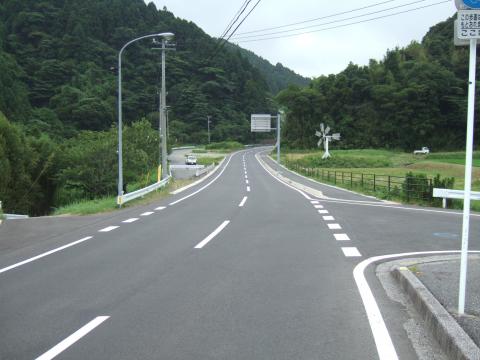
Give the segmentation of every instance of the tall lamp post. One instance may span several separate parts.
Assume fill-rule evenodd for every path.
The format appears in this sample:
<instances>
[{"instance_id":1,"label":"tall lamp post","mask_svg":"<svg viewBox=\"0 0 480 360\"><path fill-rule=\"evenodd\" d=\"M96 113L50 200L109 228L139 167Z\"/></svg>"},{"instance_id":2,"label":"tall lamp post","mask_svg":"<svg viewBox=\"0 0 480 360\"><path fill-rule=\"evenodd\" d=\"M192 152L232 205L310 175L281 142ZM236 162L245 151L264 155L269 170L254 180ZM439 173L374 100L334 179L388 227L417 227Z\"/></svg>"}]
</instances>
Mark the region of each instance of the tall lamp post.
<instances>
[{"instance_id":1,"label":"tall lamp post","mask_svg":"<svg viewBox=\"0 0 480 360\"><path fill-rule=\"evenodd\" d=\"M134 39L128 42L120 49L118 57L118 195L117 202L121 207L121 197L123 194L123 154L122 149L123 145L122 138L122 126L123 128L122 119L122 78L122 55L124 50L131 44L142 39L158 37L162 37L162 39L169 38L173 37L173 33L167 32L163 33L159 33L142 36Z\"/></svg>"}]
</instances>

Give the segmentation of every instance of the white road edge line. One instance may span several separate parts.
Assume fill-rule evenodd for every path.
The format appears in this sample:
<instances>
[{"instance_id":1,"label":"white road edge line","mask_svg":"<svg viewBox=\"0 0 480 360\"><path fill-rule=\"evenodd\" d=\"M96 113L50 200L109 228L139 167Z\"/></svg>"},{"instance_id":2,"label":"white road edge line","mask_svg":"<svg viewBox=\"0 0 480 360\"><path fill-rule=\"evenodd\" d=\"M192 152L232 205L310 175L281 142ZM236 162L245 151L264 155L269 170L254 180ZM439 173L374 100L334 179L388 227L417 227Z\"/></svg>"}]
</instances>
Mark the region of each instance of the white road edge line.
<instances>
[{"instance_id":1,"label":"white road edge line","mask_svg":"<svg viewBox=\"0 0 480 360\"><path fill-rule=\"evenodd\" d=\"M104 228L98 231L101 232L109 232L118 228L120 227L118 226L109 226L105 228Z\"/></svg>"},{"instance_id":2,"label":"white road edge line","mask_svg":"<svg viewBox=\"0 0 480 360\"><path fill-rule=\"evenodd\" d=\"M230 222L229 220L226 220L218 227L212 233L199 243L195 246L195 249L201 249L207 244L224 229Z\"/></svg>"},{"instance_id":3,"label":"white road edge line","mask_svg":"<svg viewBox=\"0 0 480 360\"><path fill-rule=\"evenodd\" d=\"M132 223L140 219L138 218L132 218L122 221L122 223Z\"/></svg>"},{"instance_id":4,"label":"white road edge line","mask_svg":"<svg viewBox=\"0 0 480 360\"><path fill-rule=\"evenodd\" d=\"M364 270L372 263L388 259L421 255L429 255L453 253L460 253L460 251L427 251L425 252L417 252L393 254L373 257L364 260L357 265L356 266L353 271L353 276L364 305L374 339L377 348L377 352L379 356L379 360L398 360L398 356L376 301L365 277ZM469 253L480 253L480 251L469 251Z\"/></svg>"},{"instance_id":5,"label":"white road edge line","mask_svg":"<svg viewBox=\"0 0 480 360\"><path fill-rule=\"evenodd\" d=\"M248 198L246 195L242 200L239 205L239 207L243 207L245 204Z\"/></svg>"},{"instance_id":6,"label":"white road edge line","mask_svg":"<svg viewBox=\"0 0 480 360\"><path fill-rule=\"evenodd\" d=\"M313 200L312 198L302 191L294 187L279 179L274 175L267 169L259 158L259 156L258 158L260 152L259 152L255 154L255 159L256 157L257 161L267 173L279 182L295 191L299 192L303 196L308 200Z\"/></svg>"},{"instance_id":7,"label":"white road edge line","mask_svg":"<svg viewBox=\"0 0 480 360\"><path fill-rule=\"evenodd\" d=\"M75 332L71 335L66 338L58 344L40 356L35 359L37 360L50 360L54 358L72 345L90 332L110 317L108 316L99 316L94 319Z\"/></svg>"},{"instance_id":8,"label":"white road edge line","mask_svg":"<svg viewBox=\"0 0 480 360\"><path fill-rule=\"evenodd\" d=\"M0 269L0 273L6 272L13 269L34 261L42 258L52 254L63 250L81 243L91 239L93 238L92 236L88 236L73 242L54 249L28 259L22 261L4 268Z\"/></svg>"},{"instance_id":9,"label":"white road edge line","mask_svg":"<svg viewBox=\"0 0 480 360\"><path fill-rule=\"evenodd\" d=\"M228 166L231 160L238 152L236 152L230 156L227 162L218 175L211 181L199 189L192 193L169 204L169 206L172 206L185 200L197 194L209 186L217 180L223 173Z\"/></svg>"}]
</instances>

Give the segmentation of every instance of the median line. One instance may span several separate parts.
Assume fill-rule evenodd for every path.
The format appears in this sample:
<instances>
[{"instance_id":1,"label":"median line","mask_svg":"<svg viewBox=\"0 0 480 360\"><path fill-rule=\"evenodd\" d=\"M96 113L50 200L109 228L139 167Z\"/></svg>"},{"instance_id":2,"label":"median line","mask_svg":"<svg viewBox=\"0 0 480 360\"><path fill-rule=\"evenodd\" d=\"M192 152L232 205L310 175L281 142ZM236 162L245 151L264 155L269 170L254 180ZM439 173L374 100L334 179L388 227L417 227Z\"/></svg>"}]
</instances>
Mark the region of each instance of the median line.
<instances>
[{"instance_id":1,"label":"median line","mask_svg":"<svg viewBox=\"0 0 480 360\"><path fill-rule=\"evenodd\" d=\"M246 195L242 200L239 205L239 207L243 207L245 204L248 198Z\"/></svg>"},{"instance_id":2,"label":"median line","mask_svg":"<svg viewBox=\"0 0 480 360\"><path fill-rule=\"evenodd\" d=\"M58 344L40 356L35 359L37 360L51 360L57 356L72 345L90 332L110 317L108 316L99 316L94 319L75 332L71 335L66 338Z\"/></svg>"},{"instance_id":3,"label":"median line","mask_svg":"<svg viewBox=\"0 0 480 360\"><path fill-rule=\"evenodd\" d=\"M225 228L230 222L229 220L226 220L218 227L208 236L203 240L195 246L195 249L201 249L207 244Z\"/></svg>"}]
</instances>

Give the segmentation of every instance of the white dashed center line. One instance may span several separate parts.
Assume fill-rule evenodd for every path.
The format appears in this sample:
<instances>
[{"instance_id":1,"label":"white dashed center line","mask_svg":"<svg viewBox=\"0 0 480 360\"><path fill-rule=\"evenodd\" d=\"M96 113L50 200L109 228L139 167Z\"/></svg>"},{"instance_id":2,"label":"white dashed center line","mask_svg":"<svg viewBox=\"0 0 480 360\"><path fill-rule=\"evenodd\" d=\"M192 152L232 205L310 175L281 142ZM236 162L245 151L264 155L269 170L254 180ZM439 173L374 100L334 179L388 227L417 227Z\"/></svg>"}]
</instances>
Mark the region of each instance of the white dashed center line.
<instances>
[{"instance_id":1,"label":"white dashed center line","mask_svg":"<svg viewBox=\"0 0 480 360\"><path fill-rule=\"evenodd\" d=\"M142 216L148 216L153 214L155 212L148 211L150 212L145 212L139 215Z\"/></svg>"},{"instance_id":2,"label":"white dashed center line","mask_svg":"<svg viewBox=\"0 0 480 360\"><path fill-rule=\"evenodd\" d=\"M249 185L249 180L245 180L247 185L248 183Z\"/></svg>"},{"instance_id":3,"label":"white dashed center line","mask_svg":"<svg viewBox=\"0 0 480 360\"><path fill-rule=\"evenodd\" d=\"M343 252L346 257L361 257L361 255L357 248L355 247L343 247L341 248Z\"/></svg>"},{"instance_id":4,"label":"white dashed center line","mask_svg":"<svg viewBox=\"0 0 480 360\"><path fill-rule=\"evenodd\" d=\"M340 224L336 223L330 223L326 225L330 228L329 229L333 230L337 229L341 229L341 228Z\"/></svg>"},{"instance_id":5,"label":"white dashed center line","mask_svg":"<svg viewBox=\"0 0 480 360\"><path fill-rule=\"evenodd\" d=\"M155 208L156 211L160 211L165 209L167 207L163 206L162 206Z\"/></svg>"},{"instance_id":6,"label":"white dashed center line","mask_svg":"<svg viewBox=\"0 0 480 360\"><path fill-rule=\"evenodd\" d=\"M194 247L196 248L194 249L200 249L202 248L224 229L229 223L231 221L227 220L226 220L215 230L207 237Z\"/></svg>"},{"instance_id":7,"label":"white dashed center line","mask_svg":"<svg viewBox=\"0 0 480 360\"><path fill-rule=\"evenodd\" d=\"M333 221L335 220L333 216L323 216L323 220L328 221Z\"/></svg>"},{"instance_id":8,"label":"white dashed center line","mask_svg":"<svg viewBox=\"0 0 480 360\"><path fill-rule=\"evenodd\" d=\"M239 207L243 207L245 204L248 198L246 195L242 200L239 205Z\"/></svg>"},{"instance_id":9,"label":"white dashed center line","mask_svg":"<svg viewBox=\"0 0 480 360\"><path fill-rule=\"evenodd\" d=\"M311 204L319 204L319 201L315 200L313 200L309 202L311 202Z\"/></svg>"},{"instance_id":10,"label":"white dashed center line","mask_svg":"<svg viewBox=\"0 0 480 360\"><path fill-rule=\"evenodd\" d=\"M327 210L318 210L318 213L321 214L327 214L330 212Z\"/></svg>"},{"instance_id":11,"label":"white dashed center line","mask_svg":"<svg viewBox=\"0 0 480 360\"><path fill-rule=\"evenodd\" d=\"M72 345L90 332L110 317L108 316L99 316L85 325L74 333L46 352L40 356L35 359L38 360L50 360L54 358Z\"/></svg>"},{"instance_id":12,"label":"white dashed center line","mask_svg":"<svg viewBox=\"0 0 480 360\"><path fill-rule=\"evenodd\" d=\"M120 226L109 226L100 230L98 231L101 232L109 232L118 228Z\"/></svg>"},{"instance_id":13,"label":"white dashed center line","mask_svg":"<svg viewBox=\"0 0 480 360\"><path fill-rule=\"evenodd\" d=\"M124 223L132 223L140 219L138 218L132 218L122 221Z\"/></svg>"},{"instance_id":14,"label":"white dashed center line","mask_svg":"<svg viewBox=\"0 0 480 360\"><path fill-rule=\"evenodd\" d=\"M348 235L343 233L343 234L341 233L339 234L334 234L335 239L338 241L349 241L350 239Z\"/></svg>"},{"instance_id":15,"label":"white dashed center line","mask_svg":"<svg viewBox=\"0 0 480 360\"><path fill-rule=\"evenodd\" d=\"M247 186L247 192L250 192L251 190L250 186Z\"/></svg>"},{"instance_id":16,"label":"white dashed center line","mask_svg":"<svg viewBox=\"0 0 480 360\"><path fill-rule=\"evenodd\" d=\"M322 209L325 207L322 205L315 205L313 206L317 209Z\"/></svg>"}]
</instances>

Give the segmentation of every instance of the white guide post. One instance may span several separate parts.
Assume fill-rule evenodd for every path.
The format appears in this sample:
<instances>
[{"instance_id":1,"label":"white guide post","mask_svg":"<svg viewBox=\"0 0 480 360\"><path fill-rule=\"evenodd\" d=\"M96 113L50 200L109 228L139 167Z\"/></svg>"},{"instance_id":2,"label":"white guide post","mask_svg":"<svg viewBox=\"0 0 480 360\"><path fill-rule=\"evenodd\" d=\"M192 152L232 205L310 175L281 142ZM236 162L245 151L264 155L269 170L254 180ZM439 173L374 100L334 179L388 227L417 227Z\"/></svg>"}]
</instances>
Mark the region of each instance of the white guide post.
<instances>
[{"instance_id":1,"label":"white guide post","mask_svg":"<svg viewBox=\"0 0 480 360\"><path fill-rule=\"evenodd\" d=\"M460 270L460 278L458 304L458 312L461 316L465 311L465 300L468 258L469 227L470 215L471 189L472 163L474 128L474 115L475 101L476 57L477 39L473 37L470 41L470 53L469 76L468 106L467 117L466 159L465 166L465 179L463 216L462 235L461 263Z\"/></svg>"}]
</instances>

